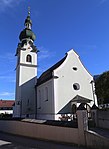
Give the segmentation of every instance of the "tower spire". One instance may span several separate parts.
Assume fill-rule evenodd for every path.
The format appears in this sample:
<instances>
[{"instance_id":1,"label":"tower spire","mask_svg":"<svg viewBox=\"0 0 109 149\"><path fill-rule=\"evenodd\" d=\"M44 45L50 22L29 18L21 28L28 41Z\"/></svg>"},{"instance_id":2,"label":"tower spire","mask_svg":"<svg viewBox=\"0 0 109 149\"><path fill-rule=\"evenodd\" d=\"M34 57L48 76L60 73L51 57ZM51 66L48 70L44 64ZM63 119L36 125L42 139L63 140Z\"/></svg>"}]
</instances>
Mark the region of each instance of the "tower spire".
<instances>
[{"instance_id":1,"label":"tower spire","mask_svg":"<svg viewBox=\"0 0 109 149\"><path fill-rule=\"evenodd\" d=\"M19 38L21 42L23 39L31 39L33 42L35 39L36 38L34 32L33 34L31 27L32 29L32 21L30 15L30 7L28 7L28 13L26 18L25 21L24 26L25 24L25 29L21 32Z\"/></svg>"},{"instance_id":2,"label":"tower spire","mask_svg":"<svg viewBox=\"0 0 109 149\"><path fill-rule=\"evenodd\" d=\"M30 18L30 6L28 6L28 15Z\"/></svg>"},{"instance_id":3,"label":"tower spire","mask_svg":"<svg viewBox=\"0 0 109 149\"><path fill-rule=\"evenodd\" d=\"M25 21L25 27L29 29L31 29L32 25L32 21L30 17L30 7L28 7L28 13L27 17Z\"/></svg>"}]
</instances>

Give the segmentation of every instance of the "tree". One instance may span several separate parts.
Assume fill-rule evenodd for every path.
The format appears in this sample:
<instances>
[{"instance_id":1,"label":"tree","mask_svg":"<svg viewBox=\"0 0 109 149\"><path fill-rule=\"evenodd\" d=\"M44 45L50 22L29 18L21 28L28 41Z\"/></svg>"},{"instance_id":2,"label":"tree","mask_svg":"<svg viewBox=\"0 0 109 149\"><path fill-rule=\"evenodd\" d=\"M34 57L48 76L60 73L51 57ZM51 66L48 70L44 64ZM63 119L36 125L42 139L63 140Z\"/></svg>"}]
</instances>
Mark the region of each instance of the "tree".
<instances>
[{"instance_id":1,"label":"tree","mask_svg":"<svg viewBox=\"0 0 109 149\"><path fill-rule=\"evenodd\" d=\"M101 104L109 103L109 71L107 71L102 74L96 79L95 80L95 91L98 99L98 103Z\"/></svg>"}]
</instances>

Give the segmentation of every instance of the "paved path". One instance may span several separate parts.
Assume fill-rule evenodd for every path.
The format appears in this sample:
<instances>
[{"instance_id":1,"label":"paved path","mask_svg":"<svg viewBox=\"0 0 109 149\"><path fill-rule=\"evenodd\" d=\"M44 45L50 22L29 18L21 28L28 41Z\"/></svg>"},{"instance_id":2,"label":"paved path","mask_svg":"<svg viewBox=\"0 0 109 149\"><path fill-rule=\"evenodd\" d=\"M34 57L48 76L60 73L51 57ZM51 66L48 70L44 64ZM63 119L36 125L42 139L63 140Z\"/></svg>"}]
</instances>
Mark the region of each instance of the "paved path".
<instances>
[{"instance_id":1,"label":"paved path","mask_svg":"<svg viewBox=\"0 0 109 149\"><path fill-rule=\"evenodd\" d=\"M98 128L91 128L91 130L100 135L109 139L109 130L108 129Z\"/></svg>"},{"instance_id":2,"label":"paved path","mask_svg":"<svg viewBox=\"0 0 109 149\"><path fill-rule=\"evenodd\" d=\"M73 146L64 144L60 144L46 141L42 141L28 138L18 136L2 133L0 131L0 149L87 149L85 148L80 147L82 148L80 148L76 146Z\"/></svg>"}]
</instances>

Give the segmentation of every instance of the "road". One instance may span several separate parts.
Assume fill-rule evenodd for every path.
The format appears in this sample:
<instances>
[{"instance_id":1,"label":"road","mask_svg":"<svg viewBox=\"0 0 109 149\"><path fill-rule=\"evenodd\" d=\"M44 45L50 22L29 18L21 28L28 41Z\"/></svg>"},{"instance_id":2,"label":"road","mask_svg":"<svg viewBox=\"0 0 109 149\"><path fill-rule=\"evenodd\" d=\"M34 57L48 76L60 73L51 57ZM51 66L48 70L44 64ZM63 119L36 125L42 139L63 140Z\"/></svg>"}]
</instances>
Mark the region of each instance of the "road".
<instances>
[{"instance_id":1,"label":"road","mask_svg":"<svg viewBox=\"0 0 109 149\"><path fill-rule=\"evenodd\" d=\"M87 149L85 148L84 148L80 147L82 148L73 145L63 144L56 143L47 141L43 141L29 138L22 137L8 134L0 132L0 149Z\"/></svg>"}]
</instances>

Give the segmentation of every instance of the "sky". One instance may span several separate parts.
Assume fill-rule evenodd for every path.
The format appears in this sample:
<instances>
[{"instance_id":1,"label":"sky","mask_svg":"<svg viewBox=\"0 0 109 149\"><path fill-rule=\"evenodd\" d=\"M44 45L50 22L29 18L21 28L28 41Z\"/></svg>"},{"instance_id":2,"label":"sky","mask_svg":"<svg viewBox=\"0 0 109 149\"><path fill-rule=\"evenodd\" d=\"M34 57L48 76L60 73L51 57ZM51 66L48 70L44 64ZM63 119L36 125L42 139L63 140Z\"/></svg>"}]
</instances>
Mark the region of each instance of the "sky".
<instances>
[{"instance_id":1,"label":"sky","mask_svg":"<svg viewBox=\"0 0 109 149\"><path fill-rule=\"evenodd\" d=\"M88 71L93 75L97 75L109 70L109 25L109 0L0 0L0 35L1 33L0 40L0 99L15 99L15 90L16 70L15 72L16 64L16 59L15 55L17 46L19 42L19 36L20 32L24 29L24 22L27 16L28 6L32 7L31 8L31 17L33 24L32 29L36 36L36 39L34 43L37 47L40 52L38 54L38 77L44 71L50 67L64 57L66 52L73 48L77 53L79 55L82 62Z\"/></svg>"}]
</instances>

